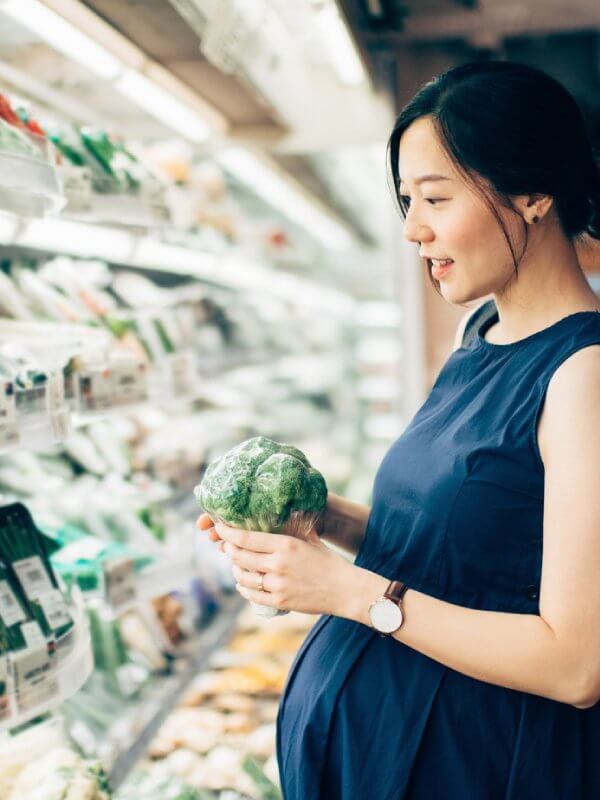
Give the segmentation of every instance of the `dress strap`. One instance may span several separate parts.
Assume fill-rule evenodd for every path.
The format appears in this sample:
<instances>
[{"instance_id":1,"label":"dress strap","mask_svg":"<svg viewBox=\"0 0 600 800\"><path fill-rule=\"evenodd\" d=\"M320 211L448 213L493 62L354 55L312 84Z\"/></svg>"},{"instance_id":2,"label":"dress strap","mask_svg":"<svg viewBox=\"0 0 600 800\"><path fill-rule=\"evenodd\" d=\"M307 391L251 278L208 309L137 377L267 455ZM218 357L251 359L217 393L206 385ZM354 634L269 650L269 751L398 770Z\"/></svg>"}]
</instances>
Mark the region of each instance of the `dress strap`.
<instances>
[{"instance_id":1,"label":"dress strap","mask_svg":"<svg viewBox=\"0 0 600 800\"><path fill-rule=\"evenodd\" d=\"M489 300L476 309L474 313L468 319L463 336L462 347L468 348L477 337L478 331L493 317L497 314L497 310L494 300Z\"/></svg>"}]
</instances>

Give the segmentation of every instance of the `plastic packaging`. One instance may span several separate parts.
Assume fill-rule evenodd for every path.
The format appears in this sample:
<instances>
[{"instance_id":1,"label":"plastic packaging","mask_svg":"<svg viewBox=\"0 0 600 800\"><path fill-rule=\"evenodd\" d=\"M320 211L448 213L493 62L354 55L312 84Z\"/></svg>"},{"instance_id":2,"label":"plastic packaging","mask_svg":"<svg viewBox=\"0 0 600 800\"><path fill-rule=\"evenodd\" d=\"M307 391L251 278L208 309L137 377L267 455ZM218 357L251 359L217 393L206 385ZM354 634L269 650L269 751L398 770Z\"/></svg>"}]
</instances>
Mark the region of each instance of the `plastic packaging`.
<instances>
[{"instance_id":1,"label":"plastic packaging","mask_svg":"<svg viewBox=\"0 0 600 800\"><path fill-rule=\"evenodd\" d=\"M210 464L201 483L194 490L196 499L214 521L238 528L283 534L305 540L311 530L315 529L327 502L327 487L323 477L297 448L258 436L241 443ZM288 612L251 602L252 609L260 616L273 617ZM236 518L228 520L217 511L226 508L236 509Z\"/></svg>"}]
</instances>

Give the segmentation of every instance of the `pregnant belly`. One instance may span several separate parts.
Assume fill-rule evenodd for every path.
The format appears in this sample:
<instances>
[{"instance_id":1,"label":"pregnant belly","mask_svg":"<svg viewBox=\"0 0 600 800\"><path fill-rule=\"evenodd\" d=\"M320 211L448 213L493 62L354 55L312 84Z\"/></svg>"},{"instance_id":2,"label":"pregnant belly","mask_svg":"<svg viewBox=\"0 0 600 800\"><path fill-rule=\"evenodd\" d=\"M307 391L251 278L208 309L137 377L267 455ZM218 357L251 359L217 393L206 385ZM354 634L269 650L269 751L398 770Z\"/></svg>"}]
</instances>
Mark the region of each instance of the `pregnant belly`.
<instances>
[{"instance_id":1,"label":"pregnant belly","mask_svg":"<svg viewBox=\"0 0 600 800\"><path fill-rule=\"evenodd\" d=\"M417 758L431 757L433 763L438 759L446 737L456 744L454 762L462 749L465 763L474 761L501 781L509 770L518 723L521 694L468 678L389 637L383 638L364 626L334 617L323 617L313 628L295 659L282 697L278 721L278 755L284 800L363 800L367 797L395 800L402 796L402 787L408 787ZM474 755L483 747L483 734L489 725L501 747L481 758Z\"/></svg>"}]
</instances>

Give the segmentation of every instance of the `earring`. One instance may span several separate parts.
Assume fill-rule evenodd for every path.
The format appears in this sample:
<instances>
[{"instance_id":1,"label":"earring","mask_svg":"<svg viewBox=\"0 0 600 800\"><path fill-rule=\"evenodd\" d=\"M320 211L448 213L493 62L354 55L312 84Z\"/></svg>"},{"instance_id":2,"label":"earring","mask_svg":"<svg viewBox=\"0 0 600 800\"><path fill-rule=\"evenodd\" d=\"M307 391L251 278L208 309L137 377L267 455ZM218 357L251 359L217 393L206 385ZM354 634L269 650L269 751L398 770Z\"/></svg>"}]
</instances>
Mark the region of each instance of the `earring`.
<instances>
[{"instance_id":1,"label":"earring","mask_svg":"<svg viewBox=\"0 0 600 800\"><path fill-rule=\"evenodd\" d=\"M538 215L534 215L531 221L533 224L537 224L539 221L539 217Z\"/></svg>"}]
</instances>

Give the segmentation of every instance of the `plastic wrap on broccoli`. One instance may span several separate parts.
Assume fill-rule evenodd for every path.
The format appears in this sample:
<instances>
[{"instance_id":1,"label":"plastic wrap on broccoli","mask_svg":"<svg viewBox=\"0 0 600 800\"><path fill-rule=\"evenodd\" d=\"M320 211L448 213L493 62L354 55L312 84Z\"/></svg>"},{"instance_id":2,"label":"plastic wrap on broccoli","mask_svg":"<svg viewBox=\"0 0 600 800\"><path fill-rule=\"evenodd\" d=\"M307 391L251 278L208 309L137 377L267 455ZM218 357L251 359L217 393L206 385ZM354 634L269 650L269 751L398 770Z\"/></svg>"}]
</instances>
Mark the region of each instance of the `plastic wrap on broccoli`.
<instances>
[{"instance_id":1,"label":"plastic wrap on broccoli","mask_svg":"<svg viewBox=\"0 0 600 800\"><path fill-rule=\"evenodd\" d=\"M327 499L327 485L321 473L312 467L304 454L295 447L275 442L265 437L260 436L246 440L209 465L201 483L195 490L196 497L201 507L209 514L235 527L278 533L283 532L291 519L299 513L304 518L316 518L324 509Z\"/></svg>"}]
</instances>

